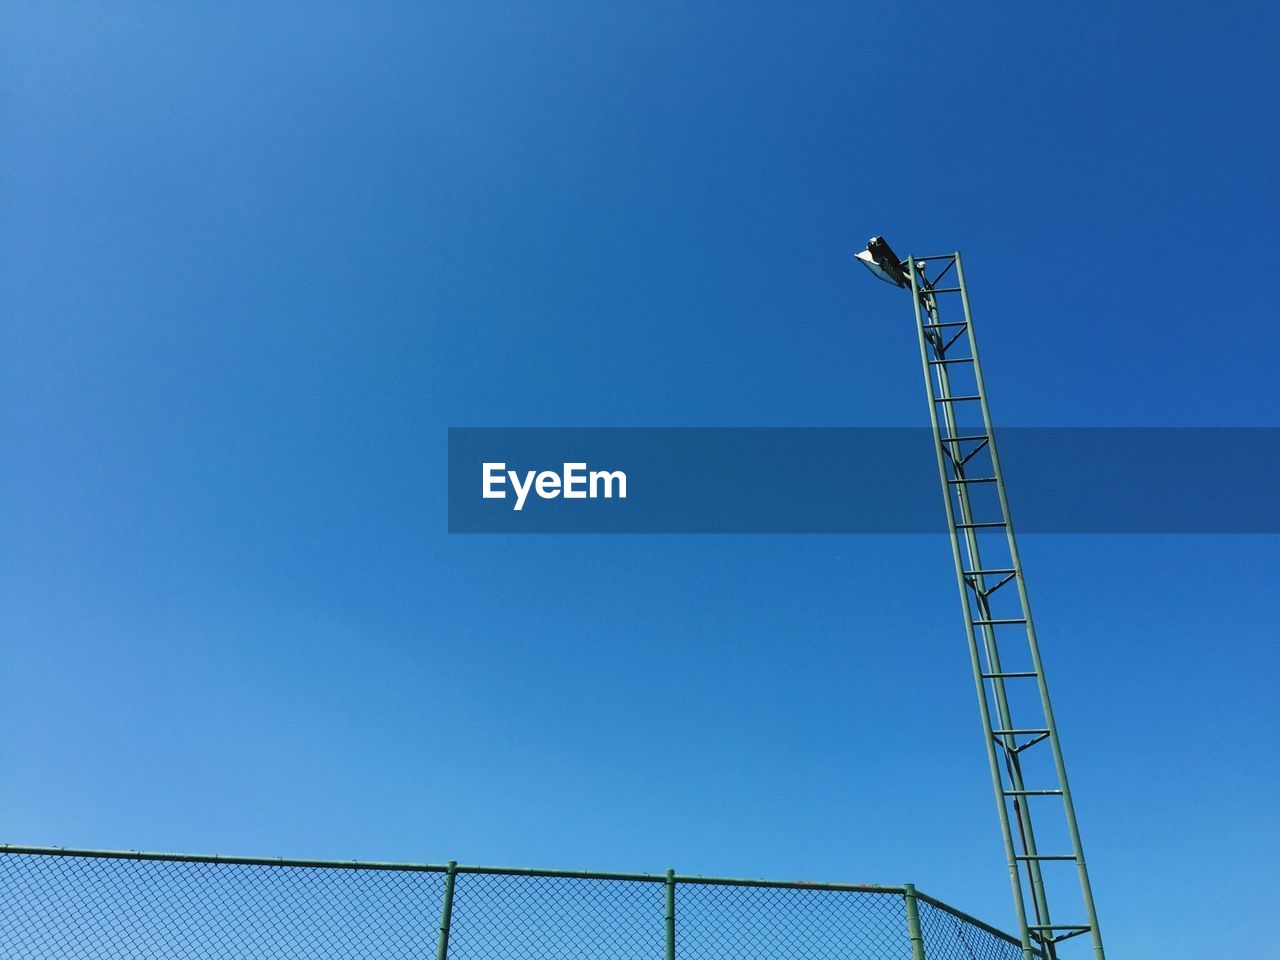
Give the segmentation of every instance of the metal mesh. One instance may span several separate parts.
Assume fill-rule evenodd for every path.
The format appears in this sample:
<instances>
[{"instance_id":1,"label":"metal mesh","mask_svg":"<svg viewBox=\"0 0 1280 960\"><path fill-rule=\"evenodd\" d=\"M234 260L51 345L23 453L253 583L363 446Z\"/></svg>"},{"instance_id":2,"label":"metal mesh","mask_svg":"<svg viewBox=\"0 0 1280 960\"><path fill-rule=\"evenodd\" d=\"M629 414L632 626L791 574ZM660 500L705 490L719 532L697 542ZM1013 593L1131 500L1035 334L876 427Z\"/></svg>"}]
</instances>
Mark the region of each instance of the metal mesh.
<instances>
[{"instance_id":1,"label":"metal mesh","mask_svg":"<svg viewBox=\"0 0 1280 960\"><path fill-rule=\"evenodd\" d=\"M109 855L87 851L61 854L45 848L0 849L0 956L10 960L225 960L432 959L442 948L450 960L663 960L668 955L666 878L640 875L593 875L459 867L455 876L448 939L442 943L440 930L447 886L445 866L311 864L261 861L240 862L161 855ZM673 886L675 953L682 960L912 960L902 888L839 888L835 886L675 878ZM1017 944L960 916L920 900L919 911L929 960L1020 960Z\"/></svg>"},{"instance_id":2,"label":"metal mesh","mask_svg":"<svg viewBox=\"0 0 1280 960\"><path fill-rule=\"evenodd\" d=\"M175 960L211 960L215 958L373 958L397 960L434 955L444 879L436 873L7 854L0 858L0 941L6 958L76 960L104 958L171 958Z\"/></svg>"},{"instance_id":3,"label":"metal mesh","mask_svg":"<svg viewBox=\"0 0 1280 960\"><path fill-rule=\"evenodd\" d=\"M920 899L918 907L927 960L1022 960L1023 955L1020 944L992 932L944 909L940 909Z\"/></svg>"},{"instance_id":4,"label":"metal mesh","mask_svg":"<svg viewBox=\"0 0 1280 960\"><path fill-rule=\"evenodd\" d=\"M775 958L803 958L815 960L912 960L902 897L898 895L795 887L755 887L680 883L677 887L678 948L680 957L690 960L771 960Z\"/></svg>"},{"instance_id":5,"label":"metal mesh","mask_svg":"<svg viewBox=\"0 0 1280 960\"><path fill-rule=\"evenodd\" d=\"M558 877L463 873L457 877L448 955L455 960L471 960L561 957L662 958L665 950L664 887L661 883Z\"/></svg>"}]
</instances>

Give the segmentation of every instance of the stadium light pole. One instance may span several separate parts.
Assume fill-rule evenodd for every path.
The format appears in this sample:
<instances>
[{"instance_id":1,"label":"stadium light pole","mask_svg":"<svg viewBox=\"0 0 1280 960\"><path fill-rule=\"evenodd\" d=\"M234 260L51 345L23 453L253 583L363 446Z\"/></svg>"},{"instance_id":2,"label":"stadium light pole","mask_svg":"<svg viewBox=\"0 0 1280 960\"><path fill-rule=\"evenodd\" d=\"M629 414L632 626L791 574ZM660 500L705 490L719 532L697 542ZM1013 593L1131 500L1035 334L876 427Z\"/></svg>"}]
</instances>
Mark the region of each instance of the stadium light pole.
<instances>
[{"instance_id":1,"label":"stadium light pole","mask_svg":"<svg viewBox=\"0 0 1280 960\"><path fill-rule=\"evenodd\" d=\"M960 254L899 258L883 237L876 236L855 257L880 280L911 291L924 378L956 574L992 780L1025 960L1058 960L1060 943L1090 933L1095 960L1105 960L1096 911L1014 531L982 374ZM1086 922L1064 923L1052 920L1043 868L1056 860L1076 864ZM1041 853L1033 826L1032 805L1060 798L1070 852ZM944 295L959 294L960 319L943 319L939 305ZM1019 626L1026 636L1021 654L1009 649ZM1032 713L1030 722L1015 722L1015 701L1020 714ZM1051 763L1041 761L1047 745ZM994 489L995 498L980 493ZM981 427L968 426L981 418Z\"/></svg>"}]
</instances>

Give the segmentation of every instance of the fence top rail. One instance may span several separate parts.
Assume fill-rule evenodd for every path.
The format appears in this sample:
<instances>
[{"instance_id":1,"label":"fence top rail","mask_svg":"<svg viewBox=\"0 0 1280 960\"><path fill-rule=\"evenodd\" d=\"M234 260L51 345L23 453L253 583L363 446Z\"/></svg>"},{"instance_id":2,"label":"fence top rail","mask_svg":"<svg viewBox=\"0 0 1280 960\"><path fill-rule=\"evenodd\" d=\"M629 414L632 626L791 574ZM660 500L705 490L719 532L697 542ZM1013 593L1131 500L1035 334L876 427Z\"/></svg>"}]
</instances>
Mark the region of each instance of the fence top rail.
<instances>
[{"instance_id":1,"label":"fence top rail","mask_svg":"<svg viewBox=\"0 0 1280 960\"><path fill-rule=\"evenodd\" d=\"M476 865L254 857L247 856L90 849L0 844L0 853L67 857L282 867L446 873L451 865L456 873L666 883L667 873L626 873L584 870L568 870ZM901 895L906 891L902 885L889 885L790 881L674 874L672 881L687 884L816 890Z\"/></svg>"},{"instance_id":2,"label":"fence top rail","mask_svg":"<svg viewBox=\"0 0 1280 960\"><path fill-rule=\"evenodd\" d=\"M283 858L93 849L0 844L0 855L20 855L237 865L273 867L437 873L447 873L451 868L458 874L498 875L551 878L641 882L664 884L670 879L677 884L863 893L905 896L907 887L899 885L859 884L756 879L658 873L626 873L599 871L446 864ZM1019 943L1016 938L933 897L917 890L916 898L963 921L1011 943Z\"/></svg>"}]
</instances>

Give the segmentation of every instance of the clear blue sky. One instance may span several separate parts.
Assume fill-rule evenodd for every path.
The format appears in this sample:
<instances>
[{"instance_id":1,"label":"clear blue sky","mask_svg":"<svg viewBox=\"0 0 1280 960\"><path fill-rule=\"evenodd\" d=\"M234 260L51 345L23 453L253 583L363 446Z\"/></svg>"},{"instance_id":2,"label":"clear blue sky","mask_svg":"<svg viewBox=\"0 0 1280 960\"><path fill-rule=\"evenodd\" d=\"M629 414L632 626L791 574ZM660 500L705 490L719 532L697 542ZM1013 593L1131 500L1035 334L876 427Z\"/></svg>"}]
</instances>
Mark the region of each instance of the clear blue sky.
<instances>
[{"instance_id":1,"label":"clear blue sky","mask_svg":"<svg viewBox=\"0 0 1280 960\"><path fill-rule=\"evenodd\" d=\"M906 305L850 261L868 235L884 231L901 252L965 251L996 419L1005 425L1275 425L1277 326L1265 299L1278 257L1276 12L1265 4L1133 6L822 4L79 5L7 4L0 27L0 541L0 840L40 844L681 871L915 884L1006 928L1013 919L945 537L471 537L446 534L446 428L477 425L920 425L927 415ZM1275 537L1098 536L1028 536L1022 545L1108 943L1115 957L1259 955L1277 907L1276 621L1280 544Z\"/></svg>"}]
</instances>

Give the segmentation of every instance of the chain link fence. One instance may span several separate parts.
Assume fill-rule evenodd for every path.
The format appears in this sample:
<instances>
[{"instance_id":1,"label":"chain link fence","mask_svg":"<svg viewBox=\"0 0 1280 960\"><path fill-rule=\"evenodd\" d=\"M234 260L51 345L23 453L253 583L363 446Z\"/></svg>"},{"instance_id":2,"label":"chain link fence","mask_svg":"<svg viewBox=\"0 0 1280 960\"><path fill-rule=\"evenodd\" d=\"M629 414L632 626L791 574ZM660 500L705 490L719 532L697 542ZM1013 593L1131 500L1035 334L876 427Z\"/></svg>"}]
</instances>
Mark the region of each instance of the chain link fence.
<instances>
[{"instance_id":1,"label":"chain link fence","mask_svg":"<svg viewBox=\"0 0 1280 960\"><path fill-rule=\"evenodd\" d=\"M422 960L550 960L556 958L591 960L920 960L919 950L931 960L1022 960L1018 941L908 887L769 882L666 875L589 873L438 865L293 861L0 846L0 953L8 960L235 960L248 957L278 960Z\"/></svg>"}]
</instances>

